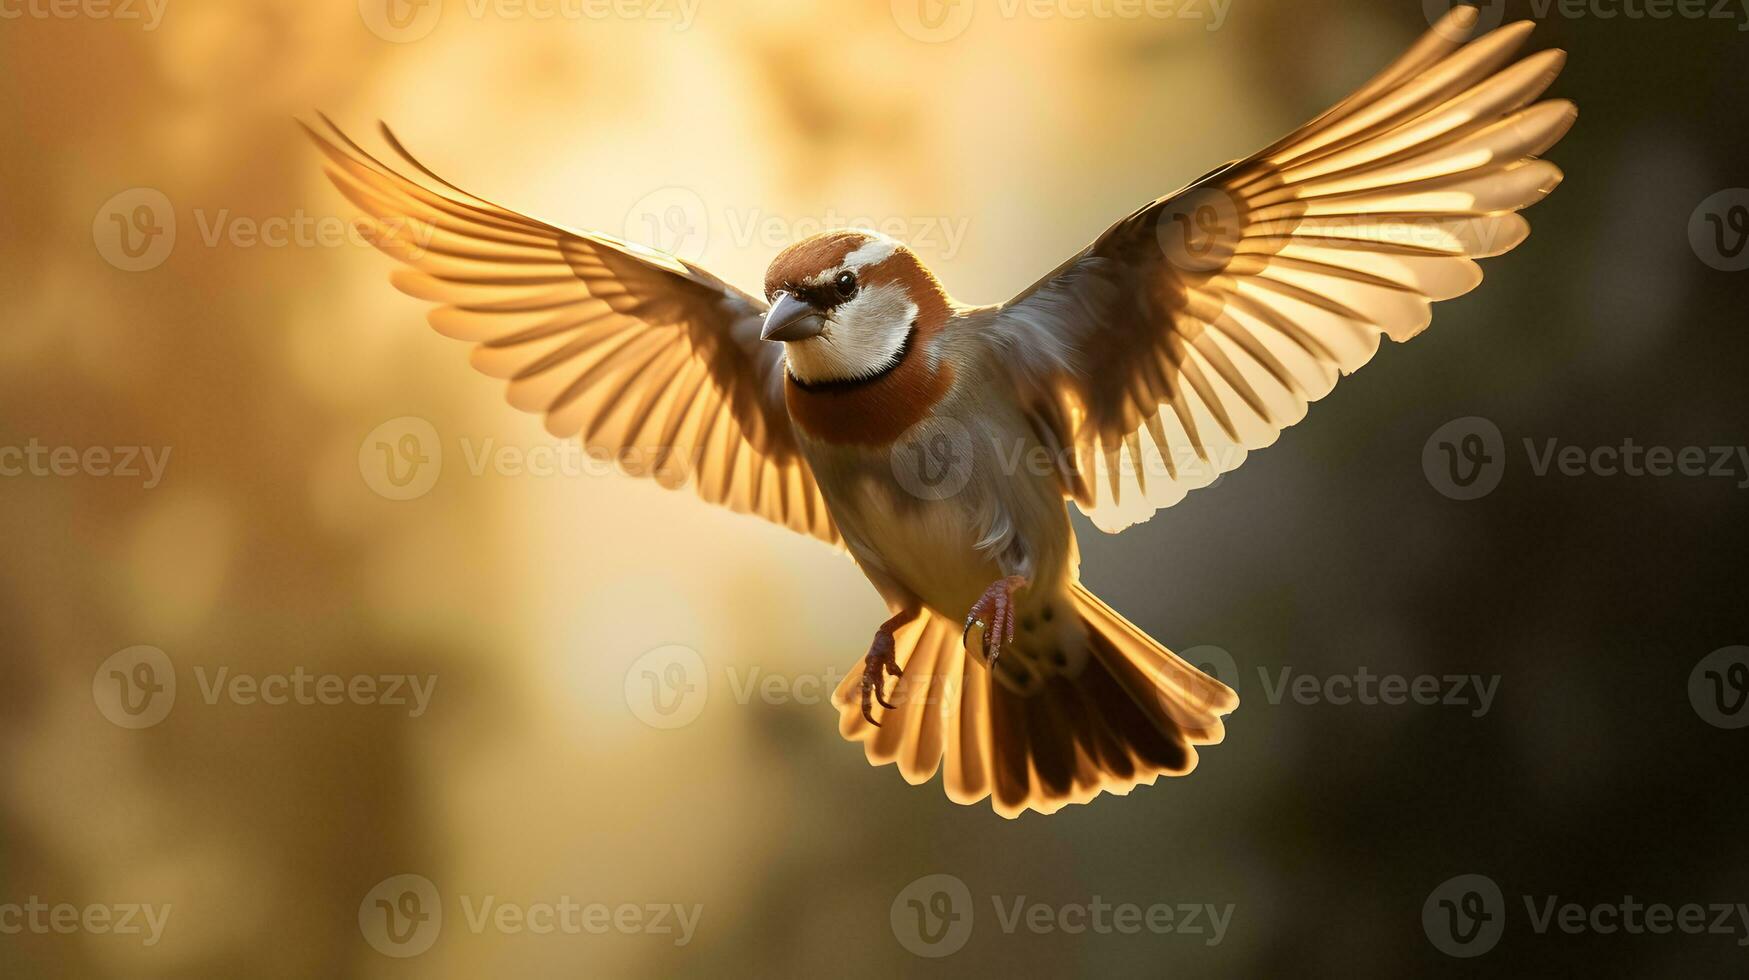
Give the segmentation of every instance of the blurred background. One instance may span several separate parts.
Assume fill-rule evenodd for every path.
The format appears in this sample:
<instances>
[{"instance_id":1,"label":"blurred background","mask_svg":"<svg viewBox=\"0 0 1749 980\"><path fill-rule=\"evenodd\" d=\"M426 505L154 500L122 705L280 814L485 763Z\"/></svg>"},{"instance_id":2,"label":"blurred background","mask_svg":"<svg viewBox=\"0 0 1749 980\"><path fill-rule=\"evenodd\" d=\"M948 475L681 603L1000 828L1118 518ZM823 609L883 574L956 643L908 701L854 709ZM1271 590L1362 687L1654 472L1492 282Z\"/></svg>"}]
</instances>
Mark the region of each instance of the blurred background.
<instances>
[{"instance_id":1,"label":"blurred background","mask_svg":"<svg viewBox=\"0 0 1749 980\"><path fill-rule=\"evenodd\" d=\"M1221 670L1245 700L1194 776L1012 823L867 765L825 699L886 613L853 564L811 541L585 463L512 408L384 277L391 261L361 244L295 120L321 110L366 140L379 117L450 180L523 212L668 248L750 288L778 248L825 225L871 223L909 240L961 300L997 302L1032 282L1136 205L1267 143L1347 93L1425 29L1439 1L1200 0L1151 14L1101 3L865 2L290 0L20 1L1 5L0 464L0 821L0 976L59 977L1042 974L1241 976L1485 969L1639 975L1741 971L1749 919L1696 935L1536 927L1548 903L1598 906L1749 902L1745 574L1745 299L1749 209L1748 10L1496 2L1482 17L1539 19L1531 44L1572 55L1552 94L1579 102L1579 125L1551 154L1568 180L1529 216L1535 233L1413 343L1389 349L1234 475L1116 538L1077 519L1088 583L1151 634ZM1725 447L1734 469L1716 476L1535 472L1549 441L1560 447ZM1499 430L1497 488L1475 499L1438 472L1444 425L1475 416ZM1437 704L1337 703L1361 675L1441 679ZM1181 928L1118 929L1111 907L1162 907ZM1446 698L1448 674L1478 681Z\"/></svg>"}]
</instances>

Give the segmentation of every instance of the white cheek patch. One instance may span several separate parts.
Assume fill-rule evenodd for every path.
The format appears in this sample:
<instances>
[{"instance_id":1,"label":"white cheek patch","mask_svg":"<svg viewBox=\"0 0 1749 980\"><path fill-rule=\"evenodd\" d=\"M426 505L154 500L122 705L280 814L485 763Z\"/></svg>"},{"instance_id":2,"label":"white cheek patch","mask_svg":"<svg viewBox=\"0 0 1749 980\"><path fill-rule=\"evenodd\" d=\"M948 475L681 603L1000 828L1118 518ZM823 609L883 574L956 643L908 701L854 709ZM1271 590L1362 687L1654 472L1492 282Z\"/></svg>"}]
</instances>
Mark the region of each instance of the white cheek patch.
<instances>
[{"instance_id":1,"label":"white cheek patch","mask_svg":"<svg viewBox=\"0 0 1749 980\"><path fill-rule=\"evenodd\" d=\"M817 337L785 344L791 372L800 380L806 382L849 380L871 376L895 364L919 310L902 284L891 283L862 290L855 298L838 306L833 312L825 331Z\"/></svg>"}]
</instances>

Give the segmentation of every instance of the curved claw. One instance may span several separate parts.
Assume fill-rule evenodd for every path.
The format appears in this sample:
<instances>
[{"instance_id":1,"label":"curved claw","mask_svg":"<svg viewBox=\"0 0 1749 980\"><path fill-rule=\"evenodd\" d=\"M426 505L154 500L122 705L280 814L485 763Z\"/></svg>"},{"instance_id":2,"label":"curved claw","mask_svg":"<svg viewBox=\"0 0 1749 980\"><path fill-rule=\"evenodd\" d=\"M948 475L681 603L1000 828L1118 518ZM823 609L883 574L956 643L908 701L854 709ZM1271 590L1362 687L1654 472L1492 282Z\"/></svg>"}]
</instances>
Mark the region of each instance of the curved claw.
<instances>
[{"instance_id":1,"label":"curved claw","mask_svg":"<svg viewBox=\"0 0 1749 980\"><path fill-rule=\"evenodd\" d=\"M1001 652L1001 643L998 641L992 653L990 643L991 625L976 617L975 613L968 616L965 628L962 632L962 645L970 651L969 632L974 625L980 629L980 647L978 653L979 657L988 665L993 665L999 657Z\"/></svg>"},{"instance_id":2,"label":"curved claw","mask_svg":"<svg viewBox=\"0 0 1749 980\"><path fill-rule=\"evenodd\" d=\"M1013 642L1015 635L1015 609L1014 594L1029 583L1021 576L1008 576L991 584L974 604L966 619L965 628L962 632L962 642L969 649L969 632L973 625L981 626L980 654L988 667L995 664L1005 646Z\"/></svg>"},{"instance_id":3,"label":"curved claw","mask_svg":"<svg viewBox=\"0 0 1749 980\"><path fill-rule=\"evenodd\" d=\"M861 688L861 708L864 719L871 725L878 728L883 726L874 719L872 712L871 694L877 685L872 684L865 673Z\"/></svg>"},{"instance_id":4,"label":"curved claw","mask_svg":"<svg viewBox=\"0 0 1749 980\"><path fill-rule=\"evenodd\" d=\"M883 727L872 715L872 702L877 702L886 709L892 710L898 707L888 701L882 688L885 675L890 673L894 678L902 677L902 671L896 661L895 642L891 633L884 630L878 632L865 661L864 672L861 683L861 704L863 717L874 727Z\"/></svg>"}]
</instances>

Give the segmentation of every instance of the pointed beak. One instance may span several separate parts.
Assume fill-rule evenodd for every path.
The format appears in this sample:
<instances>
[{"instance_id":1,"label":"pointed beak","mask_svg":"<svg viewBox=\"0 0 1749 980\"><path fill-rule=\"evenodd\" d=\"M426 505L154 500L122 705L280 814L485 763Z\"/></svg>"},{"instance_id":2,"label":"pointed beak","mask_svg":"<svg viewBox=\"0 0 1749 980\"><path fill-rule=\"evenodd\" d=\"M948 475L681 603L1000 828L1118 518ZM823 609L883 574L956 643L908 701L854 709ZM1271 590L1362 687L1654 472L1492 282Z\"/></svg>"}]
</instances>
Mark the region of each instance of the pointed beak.
<instances>
[{"instance_id":1,"label":"pointed beak","mask_svg":"<svg viewBox=\"0 0 1749 980\"><path fill-rule=\"evenodd\" d=\"M765 319L760 339L767 341L798 341L819 335L825 328L825 318L816 308L786 292L781 292Z\"/></svg>"}]
</instances>

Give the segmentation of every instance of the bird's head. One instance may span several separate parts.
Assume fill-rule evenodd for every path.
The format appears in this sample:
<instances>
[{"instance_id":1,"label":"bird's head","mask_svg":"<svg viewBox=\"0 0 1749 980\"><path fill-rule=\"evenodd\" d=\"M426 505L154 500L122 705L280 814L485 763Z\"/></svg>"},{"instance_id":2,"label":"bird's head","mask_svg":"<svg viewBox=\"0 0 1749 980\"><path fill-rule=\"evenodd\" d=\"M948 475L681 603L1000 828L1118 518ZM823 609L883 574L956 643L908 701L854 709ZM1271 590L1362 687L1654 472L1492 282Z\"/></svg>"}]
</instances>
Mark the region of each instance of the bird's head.
<instances>
[{"instance_id":1,"label":"bird's head","mask_svg":"<svg viewBox=\"0 0 1749 980\"><path fill-rule=\"evenodd\" d=\"M910 250L895 240L873 232L842 230L814 235L782 251L768 268L764 290L771 305L761 338L784 343L790 374L802 383L852 381L876 376L894 367L917 339L938 332L951 314L951 302L933 275Z\"/></svg>"}]
</instances>

